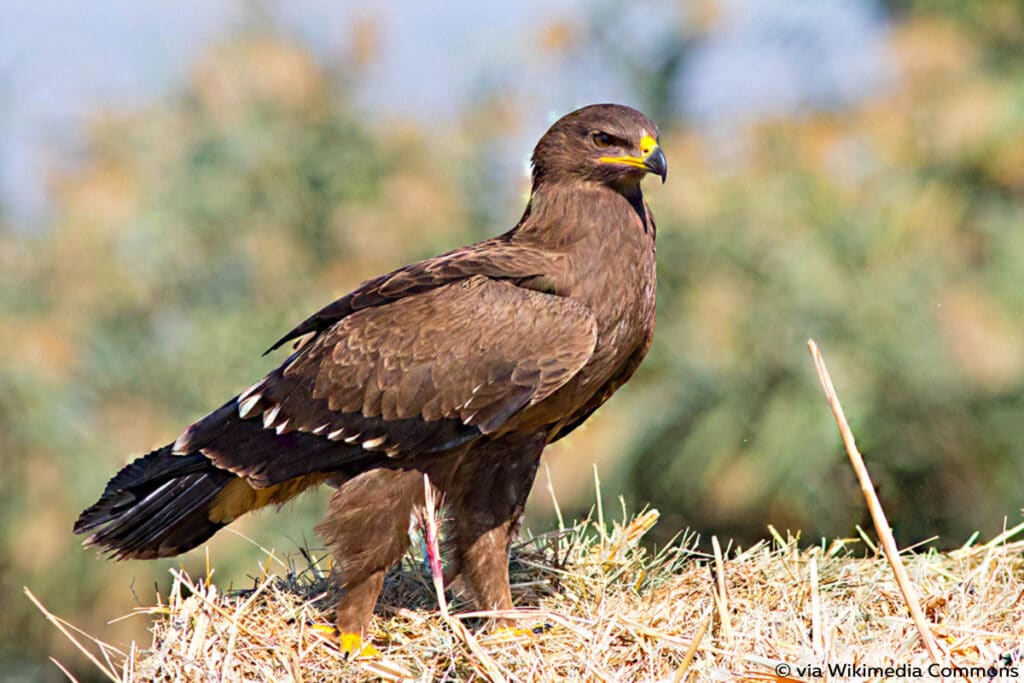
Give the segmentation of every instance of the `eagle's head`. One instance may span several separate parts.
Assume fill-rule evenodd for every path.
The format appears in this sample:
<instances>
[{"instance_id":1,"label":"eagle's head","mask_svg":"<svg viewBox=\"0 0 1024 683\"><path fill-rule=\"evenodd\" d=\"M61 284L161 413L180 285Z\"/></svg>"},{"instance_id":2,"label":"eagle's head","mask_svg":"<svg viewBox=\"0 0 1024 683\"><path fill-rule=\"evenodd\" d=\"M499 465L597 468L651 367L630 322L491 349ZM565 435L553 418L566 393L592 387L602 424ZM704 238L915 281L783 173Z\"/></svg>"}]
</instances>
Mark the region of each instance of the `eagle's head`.
<instances>
[{"instance_id":1,"label":"eagle's head","mask_svg":"<svg viewBox=\"0 0 1024 683\"><path fill-rule=\"evenodd\" d=\"M578 180L601 183L621 189L635 188L647 173L653 173L661 177L663 182L667 176L667 162L658 142L659 134L656 124L638 110L618 104L597 104L584 107L566 115L553 124L537 144L532 157L534 189L544 181L567 181Z\"/></svg>"}]
</instances>

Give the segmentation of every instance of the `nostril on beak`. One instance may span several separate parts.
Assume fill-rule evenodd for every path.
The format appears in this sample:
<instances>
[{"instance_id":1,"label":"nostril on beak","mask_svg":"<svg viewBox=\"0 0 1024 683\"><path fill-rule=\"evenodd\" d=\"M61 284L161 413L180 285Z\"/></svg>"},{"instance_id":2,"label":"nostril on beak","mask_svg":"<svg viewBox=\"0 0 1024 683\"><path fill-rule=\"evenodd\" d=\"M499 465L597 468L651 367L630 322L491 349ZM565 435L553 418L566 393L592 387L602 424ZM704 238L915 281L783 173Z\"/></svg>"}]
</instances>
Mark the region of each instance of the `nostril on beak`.
<instances>
[{"instance_id":1,"label":"nostril on beak","mask_svg":"<svg viewBox=\"0 0 1024 683\"><path fill-rule=\"evenodd\" d=\"M638 147L641 154L641 158L645 160L657 150L658 144L657 140L650 135L645 133L639 141Z\"/></svg>"}]
</instances>

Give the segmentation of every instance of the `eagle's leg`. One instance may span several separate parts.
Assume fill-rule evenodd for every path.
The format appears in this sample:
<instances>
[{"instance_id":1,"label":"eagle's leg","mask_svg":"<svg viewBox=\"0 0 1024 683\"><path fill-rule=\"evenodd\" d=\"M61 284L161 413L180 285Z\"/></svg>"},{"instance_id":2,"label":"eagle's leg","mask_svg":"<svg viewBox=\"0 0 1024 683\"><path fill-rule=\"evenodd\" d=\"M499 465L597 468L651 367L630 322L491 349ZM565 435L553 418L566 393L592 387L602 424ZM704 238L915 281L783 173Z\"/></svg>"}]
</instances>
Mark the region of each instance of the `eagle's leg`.
<instances>
[{"instance_id":1,"label":"eagle's leg","mask_svg":"<svg viewBox=\"0 0 1024 683\"><path fill-rule=\"evenodd\" d=\"M317 527L317 532L333 549L335 560L332 579L342 592L336 611L336 627L342 649L351 654L367 653L363 641L388 569L399 561L408 546L408 526L413 507L422 497L422 474L414 470L376 468L359 474L343 482L332 495L326 519Z\"/></svg>"},{"instance_id":2,"label":"eagle's leg","mask_svg":"<svg viewBox=\"0 0 1024 683\"><path fill-rule=\"evenodd\" d=\"M506 437L473 450L455 473L453 485L459 493L451 502L453 515L455 560L459 572L474 594L478 607L484 610L513 610L509 579L509 550L533 482L545 442L541 436L525 440ZM498 619L502 625L511 625L515 621Z\"/></svg>"},{"instance_id":3,"label":"eagle's leg","mask_svg":"<svg viewBox=\"0 0 1024 683\"><path fill-rule=\"evenodd\" d=\"M387 569L381 569L357 580L344 583L343 587L344 593L336 608L336 627L339 633L364 634L371 618L378 597L382 588Z\"/></svg>"},{"instance_id":4,"label":"eagle's leg","mask_svg":"<svg viewBox=\"0 0 1024 683\"><path fill-rule=\"evenodd\" d=\"M461 451L442 455L428 462L406 469L396 466L371 469L341 482L331 499L326 519L317 528L317 532L332 547L335 560L332 579L343 592L336 608L336 626L343 649L357 654L368 628L387 571L399 561L409 546L409 524L414 511L424 503L424 473L443 488L461 456Z\"/></svg>"}]
</instances>

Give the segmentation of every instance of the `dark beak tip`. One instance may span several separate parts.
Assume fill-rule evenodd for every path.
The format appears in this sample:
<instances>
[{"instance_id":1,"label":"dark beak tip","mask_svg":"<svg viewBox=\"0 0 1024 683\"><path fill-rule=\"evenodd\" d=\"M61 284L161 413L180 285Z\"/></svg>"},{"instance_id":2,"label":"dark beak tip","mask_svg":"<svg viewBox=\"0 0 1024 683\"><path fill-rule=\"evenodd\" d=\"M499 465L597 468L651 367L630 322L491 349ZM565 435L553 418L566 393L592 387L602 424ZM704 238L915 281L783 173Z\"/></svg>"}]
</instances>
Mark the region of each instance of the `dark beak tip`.
<instances>
[{"instance_id":1,"label":"dark beak tip","mask_svg":"<svg viewBox=\"0 0 1024 683\"><path fill-rule=\"evenodd\" d=\"M667 178L667 161L663 152L660 148L656 148L646 161L646 165L649 171L661 177L663 185Z\"/></svg>"}]
</instances>

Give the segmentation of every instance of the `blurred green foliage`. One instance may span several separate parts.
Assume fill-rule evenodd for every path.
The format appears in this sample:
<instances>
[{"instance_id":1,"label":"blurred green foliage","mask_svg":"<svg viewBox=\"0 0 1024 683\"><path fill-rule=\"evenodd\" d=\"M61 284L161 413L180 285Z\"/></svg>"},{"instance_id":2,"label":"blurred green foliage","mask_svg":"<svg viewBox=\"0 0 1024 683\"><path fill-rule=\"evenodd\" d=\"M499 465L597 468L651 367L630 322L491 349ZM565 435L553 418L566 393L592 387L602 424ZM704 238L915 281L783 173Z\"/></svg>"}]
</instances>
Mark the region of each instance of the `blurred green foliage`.
<instances>
[{"instance_id":1,"label":"blurred green foliage","mask_svg":"<svg viewBox=\"0 0 1024 683\"><path fill-rule=\"evenodd\" d=\"M659 304L656 343L638 378L577 434L554 448L548 461L563 507L586 510L590 462L599 462L605 485L637 506L650 503L662 510L661 534L670 536L684 526L745 541L764 536L766 524L803 531L805 539L849 534L866 516L803 344L809 336L820 342L898 538L906 545L938 534L942 545L957 545L977 528L990 535L1019 512L1024 471L1024 286L1024 61L1021 6L1007 4L998 26L961 3L900 2L890 44L898 75L893 88L851 109L764 122L737 131L728 150L681 120L661 121L673 178L648 194L659 223ZM56 612L114 642L140 636L142 622L104 623L130 609L134 591L146 602L173 562L111 564L77 548L70 523L122 462L176 437L181 428L272 367L276 359L259 357L268 344L314 309L372 275L508 227L517 216L496 217L489 207L513 204L522 186L490 197L486 153L496 130L486 112L468 113L462 130L432 130L426 140L411 122L372 123L357 117L344 81L330 77L303 47L263 32L219 44L197 62L183 89L148 107L98 115L88 126L89 149L80 165L53 183L54 219L44 232L15 232L0 221L0 630L0 663L10 675L43 676L45 653L79 661L19 594L26 583ZM266 546L290 551L310 536L323 498L314 494L284 516L237 525ZM644 89L649 111L672 112L667 87L695 34L663 49ZM224 532L210 545L219 579L243 582L260 550ZM543 492L530 501L535 520L545 513ZM436 164L439 148L462 162ZM183 560L195 570L204 560L200 551Z\"/></svg>"},{"instance_id":2,"label":"blurred green foliage","mask_svg":"<svg viewBox=\"0 0 1024 683\"><path fill-rule=\"evenodd\" d=\"M377 131L356 120L342 85L334 82L301 46L258 32L216 47L196 65L186 89L144 109L101 114L88 124L89 149L81 166L54 181L52 225L38 234L0 233L0 310L4 359L0 371L0 549L0 633L20 636L0 638L0 663L33 679L52 633L20 596L23 583L94 631L131 606L133 581L142 600L152 601L152 581L165 581L172 562L112 564L101 561L69 534L77 510L97 496L112 473L128 459L170 440L186 425L271 368L276 360L259 355L270 343L311 311L370 276L467 239L464 219L452 198L452 179L434 171L415 130ZM292 551L310 537L319 501L311 497L259 541ZM228 536L212 548L233 546L216 564L226 579L243 580L260 549ZM139 636L139 623L114 628L115 634Z\"/></svg>"},{"instance_id":3,"label":"blurred green foliage","mask_svg":"<svg viewBox=\"0 0 1024 683\"><path fill-rule=\"evenodd\" d=\"M663 414L637 430L636 448L627 465L632 500L648 502L694 528L750 540L767 522L815 536L849 533L853 521L869 526L859 493L837 444L803 341L814 336L822 346L899 540L910 544L937 534L941 545L956 545L977 528L990 535L1020 512L1024 460L1019 418L1024 414L1024 98L1024 51L993 61L971 17L950 21L946 14L913 11L893 28L891 46L899 73L898 89L851 110L759 124L744 138L744 161L735 172L720 173L699 153L685 156L673 192L652 196L659 222L660 301L658 341L644 377ZM686 151L700 146L684 128L675 139ZM677 169L680 154L669 152Z\"/></svg>"}]
</instances>

